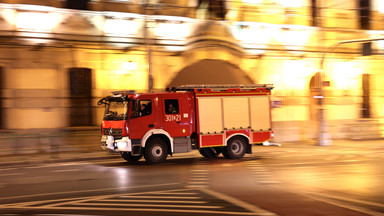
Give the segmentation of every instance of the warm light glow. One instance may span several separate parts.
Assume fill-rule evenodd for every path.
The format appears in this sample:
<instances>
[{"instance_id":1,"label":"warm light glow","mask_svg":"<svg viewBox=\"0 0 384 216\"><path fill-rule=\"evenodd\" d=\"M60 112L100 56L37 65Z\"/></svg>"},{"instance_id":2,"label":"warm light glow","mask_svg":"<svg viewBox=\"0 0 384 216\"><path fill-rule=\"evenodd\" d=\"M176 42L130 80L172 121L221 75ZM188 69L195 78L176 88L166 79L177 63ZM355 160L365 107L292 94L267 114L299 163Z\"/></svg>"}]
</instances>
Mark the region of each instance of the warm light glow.
<instances>
[{"instance_id":1,"label":"warm light glow","mask_svg":"<svg viewBox=\"0 0 384 216\"><path fill-rule=\"evenodd\" d=\"M332 79L333 87L334 89L345 90L351 90L360 89L360 79L358 79L359 75L361 75L363 71L358 62L335 62L333 68Z\"/></svg>"},{"instance_id":2,"label":"warm light glow","mask_svg":"<svg viewBox=\"0 0 384 216\"><path fill-rule=\"evenodd\" d=\"M291 49L301 49L308 41L310 37L311 32L309 27L302 26L288 25L284 25L286 26L282 26L280 34L277 34L277 35L276 39L282 43L284 45Z\"/></svg>"},{"instance_id":3,"label":"warm light glow","mask_svg":"<svg viewBox=\"0 0 384 216\"><path fill-rule=\"evenodd\" d=\"M251 49L250 53L257 54L265 53L265 49L274 35L277 34L278 30L274 25L264 24L265 23L245 22L241 22L235 25L233 30L234 32L234 37L239 40L245 49Z\"/></svg>"},{"instance_id":4,"label":"warm light glow","mask_svg":"<svg viewBox=\"0 0 384 216\"><path fill-rule=\"evenodd\" d=\"M384 1L380 0L376 0L375 4L373 5L376 5L376 10L380 13L384 13Z\"/></svg>"},{"instance_id":5,"label":"warm light glow","mask_svg":"<svg viewBox=\"0 0 384 216\"><path fill-rule=\"evenodd\" d=\"M243 3L252 4L259 4L263 2L263 0L242 0Z\"/></svg>"},{"instance_id":6,"label":"warm light glow","mask_svg":"<svg viewBox=\"0 0 384 216\"><path fill-rule=\"evenodd\" d=\"M116 182L119 187L126 187L130 182L130 170L129 170L125 168L115 168L114 170L113 168L114 175L115 173L115 178Z\"/></svg>"},{"instance_id":7,"label":"warm light glow","mask_svg":"<svg viewBox=\"0 0 384 216\"><path fill-rule=\"evenodd\" d=\"M185 45L186 38L190 35L191 29L191 20L184 18L180 17L158 16L157 15L156 20L154 27L154 36L162 40L159 41L160 44L164 44L164 48L170 51L180 51L184 50L183 44ZM165 46L169 44L171 46Z\"/></svg>"},{"instance_id":8,"label":"warm light glow","mask_svg":"<svg viewBox=\"0 0 384 216\"><path fill-rule=\"evenodd\" d=\"M123 62L123 69L129 71L133 71L137 69L137 63L135 62L130 61L126 62Z\"/></svg>"},{"instance_id":9,"label":"warm light glow","mask_svg":"<svg viewBox=\"0 0 384 216\"><path fill-rule=\"evenodd\" d=\"M313 72L313 68L307 65L305 61L301 60L288 60L283 63L283 74L281 75L282 79L280 85L284 89L295 89L299 90L301 89L305 89L310 76Z\"/></svg>"},{"instance_id":10,"label":"warm light glow","mask_svg":"<svg viewBox=\"0 0 384 216\"><path fill-rule=\"evenodd\" d=\"M155 29L155 34L157 37L169 39L177 39L181 40L186 38L190 33L190 27L189 25L185 23L186 24L172 23L168 22L166 23L158 23Z\"/></svg>"},{"instance_id":11,"label":"warm light glow","mask_svg":"<svg viewBox=\"0 0 384 216\"><path fill-rule=\"evenodd\" d=\"M283 7L288 8L296 8L301 7L305 5L304 2L307 0L279 0L280 3Z\"/></svg>"},{"instance_id":12,"label":"warm light glow","mask_svg":"<svg viewBox=\"0 0 384 216\"><path fill-rule=\"evenodd\" d=\"M107 19L105 20L104 29L104 33L108 35L119 36L132 36L138 32L139 28L139 23L137 20L117 19Z\"/></svg>"},{"instance_id":13,"label":"warm light glow","mask_svg":"<svg viewBox=\"0 0 384 216\"><path fill-rule=\"evenodd\" d=\"M55 21L50 13L38 12L19 12L17 14L16 27L20 30L36 31L41 32L50 32L55 24L56 24Z\"/></svg>"},{"instance_id":14,"label":"warm light glow","mask_svg":"<svg viewBox=\"0 0 384 216\"><path fill-rule=\"evenodd\" d=\"M368 31L370 35L370 38L375 39L379 38L383 38L384 39L384 31L380 30L370 30L372 31ZM384 40L379 40L374 42L373 43L373 48L375 49L384 50ZM381 53L383 53L382 51Z\"/></svg>"}]
</instances>

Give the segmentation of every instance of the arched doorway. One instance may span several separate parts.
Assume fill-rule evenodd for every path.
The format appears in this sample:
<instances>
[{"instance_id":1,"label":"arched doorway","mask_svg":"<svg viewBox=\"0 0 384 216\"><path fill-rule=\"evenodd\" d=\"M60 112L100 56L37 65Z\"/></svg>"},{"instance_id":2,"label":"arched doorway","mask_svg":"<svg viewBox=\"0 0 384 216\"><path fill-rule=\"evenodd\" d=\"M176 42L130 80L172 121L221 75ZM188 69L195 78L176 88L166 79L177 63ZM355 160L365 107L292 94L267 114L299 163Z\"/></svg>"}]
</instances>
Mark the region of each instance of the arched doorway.
<instances>
[{"instance_id":1,"label":"arched doorway","mask_svg":"<svg viewBox=\"0 0 384 216\"><path fill-rule=\"evenodd\" d=\"M188 84L254 84L254 82L242 69L235 65L223 60L219 60L205 59L206 60L201 60L186 67L179 71L178 73L168 85L169 87L173 87Z\"/></svg>"},{"instance_id":2,"label":"arched doorway","mask_svg":"<svg viewBox=\"0 0 384 216\"><path fill-rule=\"evenodd\" d=\"M315 139L317 140L320 129L320 109L324 109L326 102L328 87L330 87L330 83L329 78L322 74L318 72L312 76L309 83L310 96L309 109L309 120L311 131L309 134L310 138Z\"/></svg>"},{"instance_id":3,"label":"arched doorway","mask_svg":"<svg viewBox=\"0 0 384 216\"><path fill-rule=\"evenodd\" d=\"M70 95L70 126L88 126L92 125L92 70L88 68L70 68L68 72L69 73Z\"/></svg>"}]
</instances>

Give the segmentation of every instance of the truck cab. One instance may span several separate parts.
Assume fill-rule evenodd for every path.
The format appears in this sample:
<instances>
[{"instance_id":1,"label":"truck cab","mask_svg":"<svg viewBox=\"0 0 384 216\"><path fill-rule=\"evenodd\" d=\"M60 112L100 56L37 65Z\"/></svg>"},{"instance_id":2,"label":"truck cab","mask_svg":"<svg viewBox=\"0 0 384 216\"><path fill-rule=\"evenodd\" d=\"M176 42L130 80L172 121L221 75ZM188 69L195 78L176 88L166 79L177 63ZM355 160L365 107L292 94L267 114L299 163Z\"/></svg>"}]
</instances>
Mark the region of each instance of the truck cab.
<instances>
[{"instance_id":1,"label":"truck cab","mask_svg":"<svg viewBox=\"0 0 384 216\"><path fill-rule=\"evenodd\" d=\"M129 91L113 92L113 96L107 96L99 101L98 105L105 104L105 111L102 123L102 130L101 147L105 150L120 152L122 157L128 161L138 161L143 155L149 163L154 163L164 161L168 154L191 151L191 136L195 128L194 121L194 102L192 93L169 92L159 93L145 93L139 94Z\"/></svg>"}]
</instances>

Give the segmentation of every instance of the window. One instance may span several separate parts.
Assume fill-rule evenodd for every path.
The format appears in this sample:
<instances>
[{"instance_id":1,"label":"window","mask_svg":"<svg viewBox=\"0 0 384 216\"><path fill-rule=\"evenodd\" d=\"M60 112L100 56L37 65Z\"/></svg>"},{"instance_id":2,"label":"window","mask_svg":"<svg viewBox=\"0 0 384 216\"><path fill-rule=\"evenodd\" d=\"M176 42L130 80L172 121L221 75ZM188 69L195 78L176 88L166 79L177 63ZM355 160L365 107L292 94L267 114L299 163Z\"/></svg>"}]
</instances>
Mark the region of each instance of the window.
<instances>
[{"instance_id":1,"label":"window","mask_svg":"<svg viewBox=\"0 0 384 216\"><path fill-rule=\"evenodd\" d=\"M165 100L165 113L168 114L178 114L179 112L179 103L177 99L172 99L168 100Z\"/></svg>"},{"instance_id":2,"label":"window","mask_svg":"<svg viewBox=\"0 0 384 216\"><path fill-rule=\"evenodd\" d=\"M89 0L66 0L66 8L69 9L84 10L88 10L88 4Z\"/></svg>"},{"instance_id":3,"label":"window","mask_svg":"<svg viewBox=\"0 0 384 216\"><path fill-rule=\"evenodd\" d=\"M312 16L312 26L319 26L318 19L317 21L318 17L318 11L317 2L319 1L315 0L311 0Z\"/></svg>"},{"instance_id":4,"label":"window","mask_svg":"<svg viewBox=\"0 0 384 216\"><path fill-rule=\"evenodd\" d=\"M359 9L360 21L360 25L361 29L369 30L370 28L370 15L371 7L370 0L359 0Z\"/></svg>"},{"instance_id":5,"label":"window","mask_svg":"<svg viewBox=\"0 0 384 216\"><path fill-rule=\"evenodd\" d=\"M152 112L152 105L151 100L135 100L137 101L133 101L132 109L132 113L131 118L135 118L139 117L146 116L150 115Z\"/></svg>"}]
</instances>

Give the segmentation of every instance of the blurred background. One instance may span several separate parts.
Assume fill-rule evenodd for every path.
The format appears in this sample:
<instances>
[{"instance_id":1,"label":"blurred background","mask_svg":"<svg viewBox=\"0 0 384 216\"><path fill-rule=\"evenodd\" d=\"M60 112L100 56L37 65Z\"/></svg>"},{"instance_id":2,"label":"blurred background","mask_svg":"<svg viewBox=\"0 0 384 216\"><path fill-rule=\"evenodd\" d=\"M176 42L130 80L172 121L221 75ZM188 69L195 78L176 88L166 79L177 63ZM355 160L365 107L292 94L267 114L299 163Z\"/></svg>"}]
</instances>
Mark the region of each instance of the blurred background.
<instances>
[{"instance_id":1,"label":"blurred background","mask_svg":"<svg viewBox=\"0 0 384 216\"><path fill-rule=\"evenodd\" d=\"M328 49L341 41L384 38L384 0L213 0L209 1L199 0L0 0L0 154L8 154L62 150L99 148L100 125L103 115L103 107L96 107L96 101L115 90L136 90L140 92L153 92L162 90L166 87L184 84L275 84L272 93L272 116L275 135L274 142L286 143L299 142L314 142L319 137L320 125L325 128L327 139L383 139L384 109L384 56L384 41L362 42L341 44L334 49ZM322 120L321 109L324 115Z\"/></svg>"}]
</instances>

